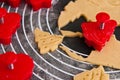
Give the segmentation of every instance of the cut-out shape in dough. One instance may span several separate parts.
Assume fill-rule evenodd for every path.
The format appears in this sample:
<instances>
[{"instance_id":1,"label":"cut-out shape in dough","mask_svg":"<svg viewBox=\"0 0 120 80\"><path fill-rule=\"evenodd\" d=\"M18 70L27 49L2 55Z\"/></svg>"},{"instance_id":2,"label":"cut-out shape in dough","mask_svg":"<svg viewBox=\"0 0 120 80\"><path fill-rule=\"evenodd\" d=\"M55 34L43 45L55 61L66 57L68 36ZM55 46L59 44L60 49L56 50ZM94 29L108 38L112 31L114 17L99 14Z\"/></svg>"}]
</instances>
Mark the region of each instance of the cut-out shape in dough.
<instances>
[{"instance_id":1,"label":"cut-out shape in dough","mask_svg":"<svg viewBox=\"0 0 120 80\"><path fill-rule=\"evenodd\" d=\"M65 6L64 11L62 11L60 15L58 20L58 24L59 28L61 28L68 24L70 22L72 22L76 19L83 15L84 16L88 19L87 20L95 21L95 17L97 13L101 12L105 12L109 14L111 18L112 19L116 20L119 25L120 25L120 12L119 8L120 10L120 6L119 3L120 5L120 0L76 0L75 2L71 1Z\"/></svg>"},{"instance_id":2,"label":"cut-out shape in dough","mask_svg":"<svg viewBox=\"0 0 120 80\"><path fill-rule=\"evenodd\" d=\"M60 48L66 52L69 56L77 60L89 62L93 64L106 66L118 69L120 69L120 41L116 40L115 36L113 35L110 39L110 41L106 43L106 45L100 52L98 51L92 51L88 57L87 58L83 58L83 57L72 52L67 48L63 46L60 46Z\"/></svg>"}]
</instances>

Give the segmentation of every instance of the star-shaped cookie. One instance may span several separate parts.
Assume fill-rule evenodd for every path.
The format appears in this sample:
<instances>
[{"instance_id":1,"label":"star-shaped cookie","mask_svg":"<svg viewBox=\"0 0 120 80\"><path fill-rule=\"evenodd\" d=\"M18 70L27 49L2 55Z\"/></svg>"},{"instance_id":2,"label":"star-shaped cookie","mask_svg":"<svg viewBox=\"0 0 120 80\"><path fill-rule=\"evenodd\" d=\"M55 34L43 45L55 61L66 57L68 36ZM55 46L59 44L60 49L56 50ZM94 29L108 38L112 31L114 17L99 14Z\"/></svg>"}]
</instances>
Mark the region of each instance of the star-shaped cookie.
<instances>
[{"instance_id":1,"label":"star-shaped cookie","mask_svg":"<svg viewBox=\"0 0 120 80\"><path fill-rule=\"evenodd\" d=\"M62 11L60 15L58 20L58 24L59 28L61 28L68 24L70 22L72 22L76 19L83 15L84 16L85 16L87 20L95 21L95 17L97 13L101 12L105 12L109 14L111 18L112 19L116 20L119 25L120 25L120 0L76 0L75 2L71 1L68 3L69 4L65 6L64 11Z\"/></svg>"}]
</instances>

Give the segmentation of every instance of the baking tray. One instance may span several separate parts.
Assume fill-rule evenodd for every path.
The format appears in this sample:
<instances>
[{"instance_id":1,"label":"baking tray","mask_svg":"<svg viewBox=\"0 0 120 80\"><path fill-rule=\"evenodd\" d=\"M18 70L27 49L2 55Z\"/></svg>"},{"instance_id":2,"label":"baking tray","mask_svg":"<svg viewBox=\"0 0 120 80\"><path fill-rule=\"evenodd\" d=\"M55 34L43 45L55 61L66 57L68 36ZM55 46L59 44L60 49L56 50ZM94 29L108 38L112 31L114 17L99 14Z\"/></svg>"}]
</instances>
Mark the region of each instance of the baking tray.
<instances>
[{"instance_id":1,"label":"baking tray","mask_svg":"<svg viewBox=\"0 0 120 80\"><path fill-rule=\"evenodd\" d=\"M73 76L78 73L82 72L86 70L89 70L96 66L89 63L75 60L71 58L58 48L58 49L51 53L50 51L48 54L42 55L39 54L39 48L38 50L37 45L34 41L34 35L33 33L35 28L37 27L44 31L50 32L52 34L60 34L57 25L58 18L60 14L64 7L70 0L53 0L52 3L52 7L48 9L41 9L38 11L34 12L27 4L23 3L17 8L12 8L6 4L4 3L0 3L0 6L6 8L8 12L13 12L20 13L22 17L21 23L21 27L20 27L12 38L12 41L10 45L6 45L6 46L1 44L0 47L0 53L2 53L8 51L13 51L17 53L22 52L26 54L27 54L33 58L35 66L34 68L33 75L31 79L32 80L72 80ZM92 49L93 48L89 48L84 42L84 38L65 38L63 42L63 43L59 44L68 47L70 50L75 52L79 55L82 55L83 57L87 57L91 51ZM80 25L81 23L86 21L84 17L83 16L81 17L73 22L74 23L70 23L63 28L62 28L63 30L78 31L82 32ZM109 73L110 75L110 79L112 80L120 79L120 70L118 70L112 69L108 67L104 67L106 71L106 73ZM120 40L120 27L117 27L115 31L115 34L118 40Z\"/></svg>"}]
</instances>

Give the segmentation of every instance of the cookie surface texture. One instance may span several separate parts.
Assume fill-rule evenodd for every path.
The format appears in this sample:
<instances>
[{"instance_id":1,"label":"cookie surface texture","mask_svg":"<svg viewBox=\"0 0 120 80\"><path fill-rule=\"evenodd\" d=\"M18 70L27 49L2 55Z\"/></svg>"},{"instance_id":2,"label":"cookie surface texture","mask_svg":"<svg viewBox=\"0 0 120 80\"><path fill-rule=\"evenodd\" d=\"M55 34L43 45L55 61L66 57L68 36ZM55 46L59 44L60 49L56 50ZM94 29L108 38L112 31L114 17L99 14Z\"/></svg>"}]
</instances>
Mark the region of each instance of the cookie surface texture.
<instances>
[{"instance_id":1,"label":"cookie surface texture","mask_svg":"<svg viewBox=\"0 0 120 80\"><path fill-rule=\"evenodd\" d=\"M51 35L50 33L39 30L41 29L36 28L34 32L35 36L35 42L38 43L38 48L40 49L40 53L43 54L47 53L47 52L51 51L51 52L58 48L58 46L63 40L63 36L59 35Z\"/></svg>"},{"instance_id":2,"label":"cookie surface texture","mask_svg":"<svg viewBox=\"0 0 120 80\"><path fill-rule=\"evenodd\" d=\"M91 70L80 73L74 76L74 80L109 80L109 75L107 73L106 75L102 66L97 67L99 68L94 68Z\"/></svg>"}]
</instances>

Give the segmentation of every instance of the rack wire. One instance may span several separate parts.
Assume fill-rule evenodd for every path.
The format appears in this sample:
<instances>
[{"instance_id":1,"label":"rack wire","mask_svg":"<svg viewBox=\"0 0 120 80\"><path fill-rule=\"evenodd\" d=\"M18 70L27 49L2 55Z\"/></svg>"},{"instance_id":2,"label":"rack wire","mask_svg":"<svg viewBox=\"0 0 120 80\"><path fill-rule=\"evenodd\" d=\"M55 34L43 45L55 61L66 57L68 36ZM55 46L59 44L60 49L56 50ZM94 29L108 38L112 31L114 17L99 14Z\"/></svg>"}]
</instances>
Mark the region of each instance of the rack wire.
<instances>
[{"instance_id":1,"label":"rack wire","mask_svg":"<svg viewBox=\"0 0 120 80\"><path fill-rule=\"evenodd\" d=\"M26 54L31 56L33 58L35 66L33 73L32 79L30 80L72 80L72 77L76 74L93 68L94 65L93 65L89 63L75 60L68 56L63 52L59 49L52 53L50 52L46 55L40 55L36 44L34 41L34 35L33 33L35 28L38 27L41 29L41 30L51 32L49 33L54 34L54 30L58 28L55 28L53 31L53 27L54 25L50 23L56 23L57 21L58 15L55 14L54 11L53 7L55 7L57 2L59 2L59 0L53 0L52 3L53 5L54 6L48 9L40 9L39 11L35 12L26 4L24 2L20 7L16 8L12 8L6 4L5 3L1 3L0 6L6 8L8 12L13 12L20 13L22 17L21 24L21 28L17 30L17 31L13 37L12 42L13 43L9 43L11 44L6 46L1 44L0 47L0 53L4 53L7 51L13 51L16 53L22 52ZM119 79L120 74L120 70L113 70L115 69L106 68L106 73L109 73L111 78L111 80L117 80L118 77ZM83 56L89 56L84 54L83 54L72 49L67 46L63 43L60 44L67 47L74 52Z\"/></svg>"}]
</instances>

